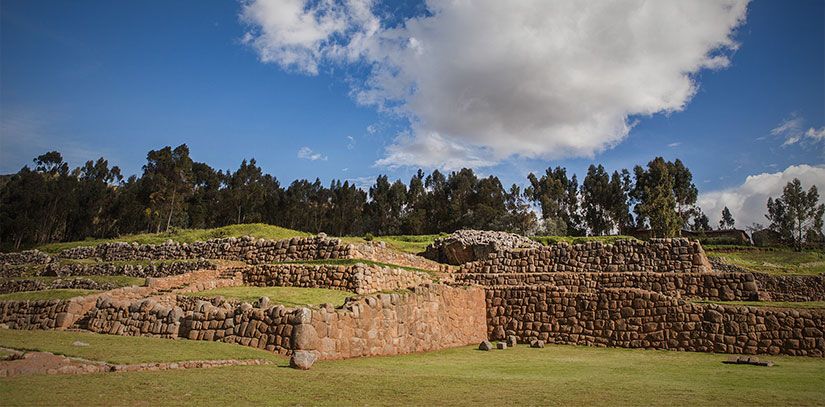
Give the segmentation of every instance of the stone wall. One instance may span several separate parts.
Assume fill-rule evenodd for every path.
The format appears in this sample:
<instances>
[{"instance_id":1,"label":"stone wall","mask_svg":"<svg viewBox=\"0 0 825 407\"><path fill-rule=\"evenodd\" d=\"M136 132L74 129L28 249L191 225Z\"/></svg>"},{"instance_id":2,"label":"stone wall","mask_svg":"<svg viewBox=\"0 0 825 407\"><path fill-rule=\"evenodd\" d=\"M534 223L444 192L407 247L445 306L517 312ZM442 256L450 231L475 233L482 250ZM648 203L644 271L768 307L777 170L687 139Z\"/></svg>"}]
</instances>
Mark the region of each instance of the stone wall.
<instances>
[{"instance_id":1,"label":"stone wall","mask_svg":"<svg viewBox=\"0 0 825 407\"><path fill-rule=\"evenodd\" d=\"M347 302L343 308L302 309L297 312L294 331L294 349L316 351L321 359L335 359L368 356L390 355L429 351L478 343L486 338L483 289L475 287L451 287L443 285L426 285L413 288L412 292L403 294L380 294Z\"/></svg>"},{"instance_id":2,"label":"stone wall","mask_svg":"<svg viewBox=\"0 0 825 407\"><path fill-rule=\"evenodd\" d=\"M464 264L459 269L459 273L492 273L586 272L708 272L712 270L701 246L697 241L680 238L673 239L652 239L646 242L631 240L619 241L613 244L604 244L600 242L591 242L573 245L563 243L539 248L510 251L500 251L489 255L488 259Z\"/></svg>"},{"instance_id":3,"label":"stone wall","mask_svg":"<svg viewBox=\"0 0 825 407\"><path fill-rule=\"evenodd\" d=\"M28 291L39 291L53 289L73 289L96 290L110 290L116 288L116 285L112 283L100 283L89 279L81 278L72 278L70 279L58 279L48 282L44 282L39 280L27 279L10 280L0 281L0 294Z\"/></svg>"},{"instance_id":4,"label":"stone wall","mask_svg":"<svg viewBox=\"0 0 825 407\"><path fill-rule=\"evenodd\" d=\"M589 293L571 293L555 287L534 286L530 287L498 287L486 289L488 335L493 339L503 339L506 334L514 334L521 340L541 339L553 343L727 353L762 354L778 354L820 356L825 355L825 310L796 310L689 303L657 293L635 289L610 289Z\"/></svg>"},{"instance_id":5,"label":"stone wall","mask_svg":"<svg viewBox=\"0 0 825 407\"><path fill-rule=\"evenodd\" d=\"M131 260L158 260L203 258L245 261L253 264L283 261L346 258L350 257L351 247L334 238L328 238L322 234L311 237L298 237L276 241L249 237L214 239L191 243L179 243L171 241L158 245L117 242L63 250L57 256L61 258L72 259L98 258L106 261Z\"/></svg>"},{"instance_id":6,"label":"stone wall","mask_svg":"<svg viewBox=\"0 0 825 407\"><path fill-rule=\"evenodd\" d=\"M89 312L88 320L81 322L81 327L93 332L127 336L152 336L168 338L177 338L179 333L183 311L178 307L169 307L150 299L131 302L123 301L115 301L108 297L102 297L97 300L96 307Z\"/></svg>"},{"instance_id":7,"label":"stone wall","mask_svg":"<svg viewBox=\"0 0 825 407\"><path fill-rule=\"evenodd\" d=\"M281 286L337 289L362 294L380 291L401 289L421 284L433 280L428 274L421 272L399 268L359 263L351 265L282 263L278 264L258 265L244 269L244 281L246 285L261 286Z\"/></svg>"},{"instance_id":8,"label":"stone wall","mask_svg":"<svg viewBox=\"0 0 825 407\"><path fill-rule=\"evenodd\" d=\"M45 253L35 249L36 250L28 250L20 252L0 253L0 265L11 265L34 264L45 264L51 261L51 257Z\"/></svg>"},{"instance_id":9,"label":"stone wall","mask_svg":"<svg viewBox=\"0 0 825 407\"><path fill-rule=\"evenodd\" d=\"M772 301L825 301L825 274L813 275L773 275L761 273L753 273L758 283L764 299Z\"/></svg>"},{"instance_id":10,"label":"stone wall","mask_svg":"<svg viewBox=\"0 0 825 407\"><path fill-rule=\"evenodd\" d=\"M661 293L679 298L697 298L727 301L750 301L759 299L759 290L752 273L722 273L718 272L688 273L622 272L588 273L552 272L548 273L480 273L458 274L455 278L456 282L486 286L502 286L545 285L563 287L572 292L597 290L607 288L637 288Z\"/></svg>"},{"instance_id":11,"label":"stone wall","mask_svg":"<svg viewBox=\"0 0 825 407\"><path fill-rule=\"evenodd\" d=\"M26 301L0 301L0 322L13 329L22 329L26 330L39 329L64 329L69 327L84 314L83 301L69 300L48 300Z\"/></svg>"},{"instance_id":12,"label":"stone wall","mask_svg":"<svg viewBox=\"0 0 825 407\"><path fill-rule=\"evenodd\" d=\"M432 244L428 245L425 251L422 255L431 260L452 265L459 265L469 262L486 259L492 253L522 248L539 248L541 244L526 237L516 234L498 231L466 230L459 230L446 237L436 239Z\"/></svg>"},{"instance_id":13,"label":"stone wall","mask_svg":"<svg viewBox=\"0 0 825 407\"><path fill-rule=\"evenodd\" d=\"M57 276L61 277L68 276L111 275L120 275L138 277L162 277L187 273L197 270L215 270L217 267L215 263L201 259L202 260L188 261L162 262L146 264L91 263L93 264L71 263L67 264L51 263L46 266L42 274L48 276Z\"/></svg>"},{"instance_id":14,"label":"stone wall","mask_svg":"<svg viewBox=\"0 0 825 407\"><path fill-rule=\"evenodd\" d=\"M273 306L255 307L247 303L236 306L225 303L220 306L216 306L208 302L202 301L191 311L187 312L181 323L180 337L192 340L220 341L248 346L286 354L292 349L291 345L293 329L292 325L294 309L284 307L279 305Z\"/></svg>"}]
</instances>

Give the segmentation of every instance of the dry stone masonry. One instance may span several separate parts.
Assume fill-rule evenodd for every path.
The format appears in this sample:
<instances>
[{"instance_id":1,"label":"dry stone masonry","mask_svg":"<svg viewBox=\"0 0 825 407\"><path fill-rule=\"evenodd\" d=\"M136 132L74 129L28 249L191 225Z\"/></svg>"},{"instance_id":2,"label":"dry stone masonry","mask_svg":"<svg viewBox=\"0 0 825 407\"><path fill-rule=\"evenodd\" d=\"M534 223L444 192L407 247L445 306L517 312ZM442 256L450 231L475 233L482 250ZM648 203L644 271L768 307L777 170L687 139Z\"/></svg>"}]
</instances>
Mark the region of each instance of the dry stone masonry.
<instances>
[{"instance_id":1,"label":"dry stone masonry","mask_svg":"<svg viewBox=\"0 0 825 407\"><path fill-rule=\"evenodd\" d=\"M437 239L428 247L422 256L432 260L453 265L458 265L473 261L486 259L492 253L522 248L539 248L541 244L530 239L516 234L495 231L459 230L447 237Z\"/></svg>"},{"instance_id":2,"label":"dry stone masonry","mask_svg":"<svg viewBox=\"0 0 825 407\"><path fill-rule=\"evenodd\" d=\"M252 266L243 270L244 280L247 285L260 286L282 286L338 289L363 294L380 291L401 289L421 284L433 280L430 276L424 272L392 267L359 263L352 265L318 264L291 264L287 263Z\"/></svg>"}]
</instances>

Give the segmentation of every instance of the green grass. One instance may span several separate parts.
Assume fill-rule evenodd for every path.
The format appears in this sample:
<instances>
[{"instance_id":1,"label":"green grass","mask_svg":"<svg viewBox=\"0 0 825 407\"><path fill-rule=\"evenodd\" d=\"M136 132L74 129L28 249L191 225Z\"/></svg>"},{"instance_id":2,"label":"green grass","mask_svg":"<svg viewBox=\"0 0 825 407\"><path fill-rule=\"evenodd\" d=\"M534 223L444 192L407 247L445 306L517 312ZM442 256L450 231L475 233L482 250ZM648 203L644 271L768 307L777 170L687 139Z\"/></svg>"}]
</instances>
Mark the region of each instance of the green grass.
<instances>
[{"instance_id":1,"label":"green grass","mask_svg":"<svg viewBox=\"0 0 825 407\"><path fill-rule=\"evenodd\" d=\"M425 251L426 247L432 243L435 239L448 236L445 232L441 234L425 235L406 235L384 236L377 236L373 238L374 241L383 242L389 247L395 250L412 254L418 254ZM361 237L345 237L341 239L347 243L366 243L365 239Z\"/></svg>"},{"instance_id":2,"label":"green grass","mask_svg":"<svg viewBox=\"0 0 825 407\"><path fill-rule=\"evenodd\" d=\"M737 305L761 307L780 308L818 309L825 309L825 301L786 302L755 301L719 301L699 300L693 302L702 303L712 303L724 305Z\"/></svg>"},{"instance_id":3,"label":"green grass","mask_svg":"<svg viewBox=\"0 0 825 407\"><path fill-rule=\"evenodd\" d=\"M716 258L723 262L745 268L754 271L772 274L794 274L813 275L825 272L825 251L806 251L798 252L788 249L779 249L768 251L707 252L709 257Z\"/></svg>"},{"instance_id":4,"label":"green grass","mask_svg":"<svg viewBox=\"0 0 825 407\"><path fill-rule=\"evenodd\" d=\"M57 299L60 300L83 296L98 292L94 290L72 289L50 289L52 290L32 291L27 291L3 294L0 294L0 301L47 300Z\"/></svg>"},{"instance_id":5,"label":"green grass","mask_svg":"<svg viewBox=\"0 0 825 407\"><path fill-rule=\"evenodd\" d=\"M118 364L131 364L155 362L169 362L191 360L252 359L264 359L282 362L282 358L272 353L253 348L219 342L164 339L160 338L120 336L80 332L33 330L18 330L0 329L0 347L34 351L44 351L62 355ZM89 346L73 346L74 341L86 342Z\"/></svg>"},{"instance_id":6,"label":"green grass","mask_svg":"<svg viewBox=\"0 0 825 407\"><path fill-rule=\"evenodd\" d=\"M89 239L82 241L54 243L44 245L37 248L44 252L55 253L68 248L83 246L91 246L103 243L116 242L136 242L142 244L156 244L163 243L170 239L177 242L188 243L216 238L248 236L276 240L300 236L310 236L311 234L266 224L256 223L258 224L240 224L211 229L184 229L166 233L154 233L127 235L111 239Z\"/></svg>"},{"instance_id":7,"label":"green grass","mask_svg":"<svg viewBox=\"0 0 825 407\"><path fill-rule=\"evenodd\" d=\"M621 240L638 240L632 236L616 235L612 235L610 236L588 236L584 237L562 236L532 236L529 238L545 245L559 244L557 243L565 242L569 244L576 244L592 242L594 241L606 243L614 243Z\"/></svg>"},{"instance_id":8,"label":"green grass","mask_svg":"<svg viewBox=\"0 0 825 407\"><path fill-rule=\"evenodd\" d=\"M94 281L98 283L111 283L118 287L133 286L133 285L140 286L144 285L146 279L141 277L135 277L119 275L94 275L90 276L68 276L64 277L44 276L18 277L11 278L11 280L32 280L41 281L47 284L59 279L66 281L76 279L85 279Z\"/></svg>"},{"instance_id":9,"label":"green grass","mask_svg":"<svg viewBox=\"0 0 825 407\"><path fill-rule=\"evenodd\" d=\"M406 270L420 272L428 274L432 276L436 273L434 270L428 270L412 267L392 264L363 259L321 259L319 260L306 260L294 261L276 262L271 264L302 264L335 265L347 265L345 266L354 265L360 263L367 265L370 265L383 267L398 268Z\"/></svg>"},{"instance_id":10,"label":"green grass","mask_svg":"<svg viewBox=\"0 0 825 407\"><path fill-rule=\"evenodd\" d=\"M34 376L0 379L0 398L4 405L393 405L690 405L825 405L825 359L805 357L767 357L777 364L772 367L721 364L728 355L680 352L560 346L532 349L521 345L504 351L481 352L469 347L393 357L367 358L317 362L310 371L289 370L284 359L277 365L112 374ZM189 346L187 341L167 341L178 346Z\"/></svg>"},{"instance_id":11,"label":"green grass","mask_svg":"<svg viewBox=\"0 0 825 407\"><path fill-rule=\"evenodd\" d=\"M347 297L356 295L348 291L314 288L284 287L262 287L240 286L238 287L226 287L192 293L187 293L183 295L195 297L211 297L222 296L228 299L233 299L246 302L253 302L265 296L273 303L291 307L297 306L314 305L329 303L336 305L342 305Z\"/></svg>"}]
</instances>

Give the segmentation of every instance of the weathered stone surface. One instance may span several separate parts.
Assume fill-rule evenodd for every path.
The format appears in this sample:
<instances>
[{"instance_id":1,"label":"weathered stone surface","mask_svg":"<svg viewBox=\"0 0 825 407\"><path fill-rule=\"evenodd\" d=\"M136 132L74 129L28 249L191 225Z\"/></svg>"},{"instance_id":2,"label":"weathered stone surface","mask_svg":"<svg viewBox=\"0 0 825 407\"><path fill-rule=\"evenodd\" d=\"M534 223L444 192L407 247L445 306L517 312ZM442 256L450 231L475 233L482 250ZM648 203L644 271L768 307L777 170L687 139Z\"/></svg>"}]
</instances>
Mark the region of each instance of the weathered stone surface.
<instances>
[{"instance_id":1,"label":"weathered stone surface","mask_svg":"<svg viewBox=\"0 0 825 407\"><path fill-rule=\"evenodd\" d=\"M316 353L311 351L298 350L294 352L290 358L290 367L297 369L304 370L309 370L318 358Z\"/></svg>"},{"instance_id":2,"label":"weathered stone surface","mask_svg":"<svg viewBox=\"0 0 825 407\"><path fill-rule=\"evenodd\" d=\"M480 343L478 349L484 351L489 351L493 349L493 347L492 343L486 340Z\"/></svg>"},{"instance_id":3,"label":"weathered stone surface","mask_svg":"<svg viewBox=\"0 0 825 407\"><path fill-rule=\"evenodd\" d=\"M508 335L506 339L506 343L508 347L514 347L518 342L517 337L514 335Z\"/></svg>"},{"instance_id":4,"label":"weathered stone surface","mask_svg":"<svg viewBox=\"0 0 825 407\"><path fill-rule=\"evenodd\" d=\"M532 340L530 343L531 348L544 348L545 346L545 342L542 340Z\"/></svg>"},{"instance_id":5,"label":"weathered stone surface","mask_svg":"<svg viewBox=\"0 0 825 407\"><path fill-rule=\"evenodd\" d=\"M454 265L458 265L473 261L486 259L489 254L499 251L520 248L539 248L540 244L528 238L515 234L495 231L459 230L447 237L437 239L431 244L422 255L431 260Z\"/></svg>"},{"instance_id":6,"label":"weathered stone surface","mask_svg":"<svg viewBox=\"0 0 825 407\"><path fill-rule=\"evenodd\" d=\"M497 342L496 345L496 349L503 350L507 349L508 346L507 343L503 342Z\"/></svg>"}]
</instances>

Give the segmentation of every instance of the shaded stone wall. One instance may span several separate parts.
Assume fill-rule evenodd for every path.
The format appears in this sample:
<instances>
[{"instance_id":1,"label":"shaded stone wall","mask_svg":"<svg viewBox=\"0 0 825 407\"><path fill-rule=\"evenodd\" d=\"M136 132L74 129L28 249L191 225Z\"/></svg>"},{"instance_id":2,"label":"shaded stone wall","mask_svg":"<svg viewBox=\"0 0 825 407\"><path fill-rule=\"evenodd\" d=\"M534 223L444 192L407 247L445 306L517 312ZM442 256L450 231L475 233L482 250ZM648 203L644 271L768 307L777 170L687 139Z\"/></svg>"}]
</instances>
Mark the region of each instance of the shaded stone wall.
<instances>
[{"instance_id":1,"label":"shaded stone wall","mask_svg":"<svg viewBox=\"0 0 825 407\"><path fill-rule=\"evenodd\" d=\"M380 291L401 289L421 284L433 280L428 274L421 272L399 268L374 265L368 265L360 263L352 265L310 264L284 264L256 265L243 270L245 284L257 286L281 286L336 289L362 294Z\"/></svg>"},{"instance_id":2,"label":"shaded stone wall","mask_svg":"<svg viewBox=\"0 0 825 407\"><path fill-rule=\"evenodd\" d=\"M761 273L753 273L765 298L774 301L825 301L825 274L813 275L772 275Z\"/></svg>"},{"instance_id":3,"label":"shaded stone wall","mask_svg":"<svg viewBox=\"0 0 825 407\"><path fill-rule=\"evenodd\" d=\"M115 301L108 297L102 297L97 300L96 307L89 312L88 319L81 322L81 327L93 332L126 336L152 336L168 338L174 338L178 337L183 311L178 307L169 307L150 299L131 302L123 301Z\"/></svg>"},{"instance_id":4,"label":"shaded stone wall","mask_svg":"<svg viewBox=\"0 0 825 407\"><path fill-rule=\"evenodd\" d=\"M12 329L21 329L25 330L38 329L66 329L84 314L83 303L73 300L48 300L26 301L0 301L0 322Z\"/></svg>"},{"instance_id":5,"label":"shaded stone wall","mask_svg":"<svg viewBox=\"0 0 825 407\"><path fill-rule=\"evenodd\" d=\"M606 288L637 288L657 292L676 297L692 297L712 300L733 301L759 300L759 292L753 273L719 273L715 272L695 273L616 272L612 273L586 273L552 272L550 273L472 273L455 275L456 282L486 286L501 286L546 285L563 287L573 292L594 290Z\"/></svg>"},{"instance_id":6,"label":"shaded stone wall","mask_svg":"<svg viewBox=\"0 0 825 407\"><path fill-rule=\"evenodd\" d=\"M708 272L712 270L703 250L698 241L681 238L675 239L654 239L644 242L632 240L619 241L613 244L604 244L600 242L593 242L571 245L565 243L533 249L502 251L490 254L488 259L464 264L459 268L459 273L526 273L559 272Z\"/></svg>"},{"instance_id":7,"label":"shaded stone wall","mask_svg":"<svg viewBox=\"0 0 825 407\"><path fill-rule=\"evenodd\" d=\"M323 359L334 359L367 356L392 355L435 350L478 343L486 338L486 325L484 311L484 291L477 287L451 287L443 285L426 285L413 288L411 293L397 294L380 294L347 302L343 308L304 309L297 311L294 332L294 349L314 351Z\"/></svg>"},{"instance_id":8,"label":"shaded stone wall","mask_svg":"<svg viewBox=\"0 0 825 407\"><path fill-rule=\"evenodd\" d=\"M488 333L492 339L503 339L506 334L513 334L525 341L537 338L553 343L727 353L762 354L778 354L820 356L825 355L825 312L818 310L786 310L767 308L688 303L657 293L635 289L609 289L591 293L573 293L547 286L527 287L499 287L486 289L487 319Z\"/></svg>"},{"instance_id":9,"label":"shaded stone wall","mask_svg":"<svg viewBox=\"0 0 825 407\"><path fill-rule=\"evenodd\" d=\"M243 304L236 306L225 303L218 306L203 301L198 303L194 309L186 313L181 322L180 337L192 340L220 341L248 346L286 354L292 349L291 345L293 328L292 323L294 309L281 306L255 307L249 304Z\"/></svg>"},{"instance_id":10,"label":"shaded stone wall","mask_svg":"<svg viewBox=\"0 0 825 407\"><path fill-rule=\"evenodd\" d=\"M350 246L342 244L340 240L321 235L310 237L298 237L276 241L249 237L215 239L190 243L169 242L155 245L119 242L102 244L95 246L71 248L61 251L57 257L71 259L99 258L106 261L129 260L157 260L202 258L246 261L254 264L280 261L349 258L351 250Z\"/></svg>"},{"instance_id":11,"label":"shaded stone wall","mask_svg":"<svg viewBox=\"0 0 825 407\"><path fill-rule=\"evenodd\" d=\"M34 264L45 264L51 261L51 257L47 254L41 251L35 249L33 250L28 250L20 252L0 253L0 265L11 265Z\"/></svg>"},{"instance_id":12,"label":"shaded stone wall","mask_svg":"<svg viewBox=\"0 0 825 407\"><path fill-rule=\"evenodd\" d=\"M5 293L10 293L26 291L39 291L51 289L74 289L97 290L109 290L117 287L112 283L99 283L90 279L78 278L70 279L59 279L49 282L44 282L39 280L25 279L0 281L0 294Z\"/></svg>"},{"instance_id":13,"label":"shaded stone wall","mask_svg":"<svg viewBox=\"0 0 825 407\"><path fill-rule=\"evenodd\" d=\"M108 263L86 264L64 264L52 263L47 265L42 274L49 276L76 276L99 275L121 275L139 277L162 277L187 273L197 270L202 270L206 269L213 270L217 268L215 263L205 260L190 261L163 262L154 264L126 264Z\"/></svg>"}]
</instances>

